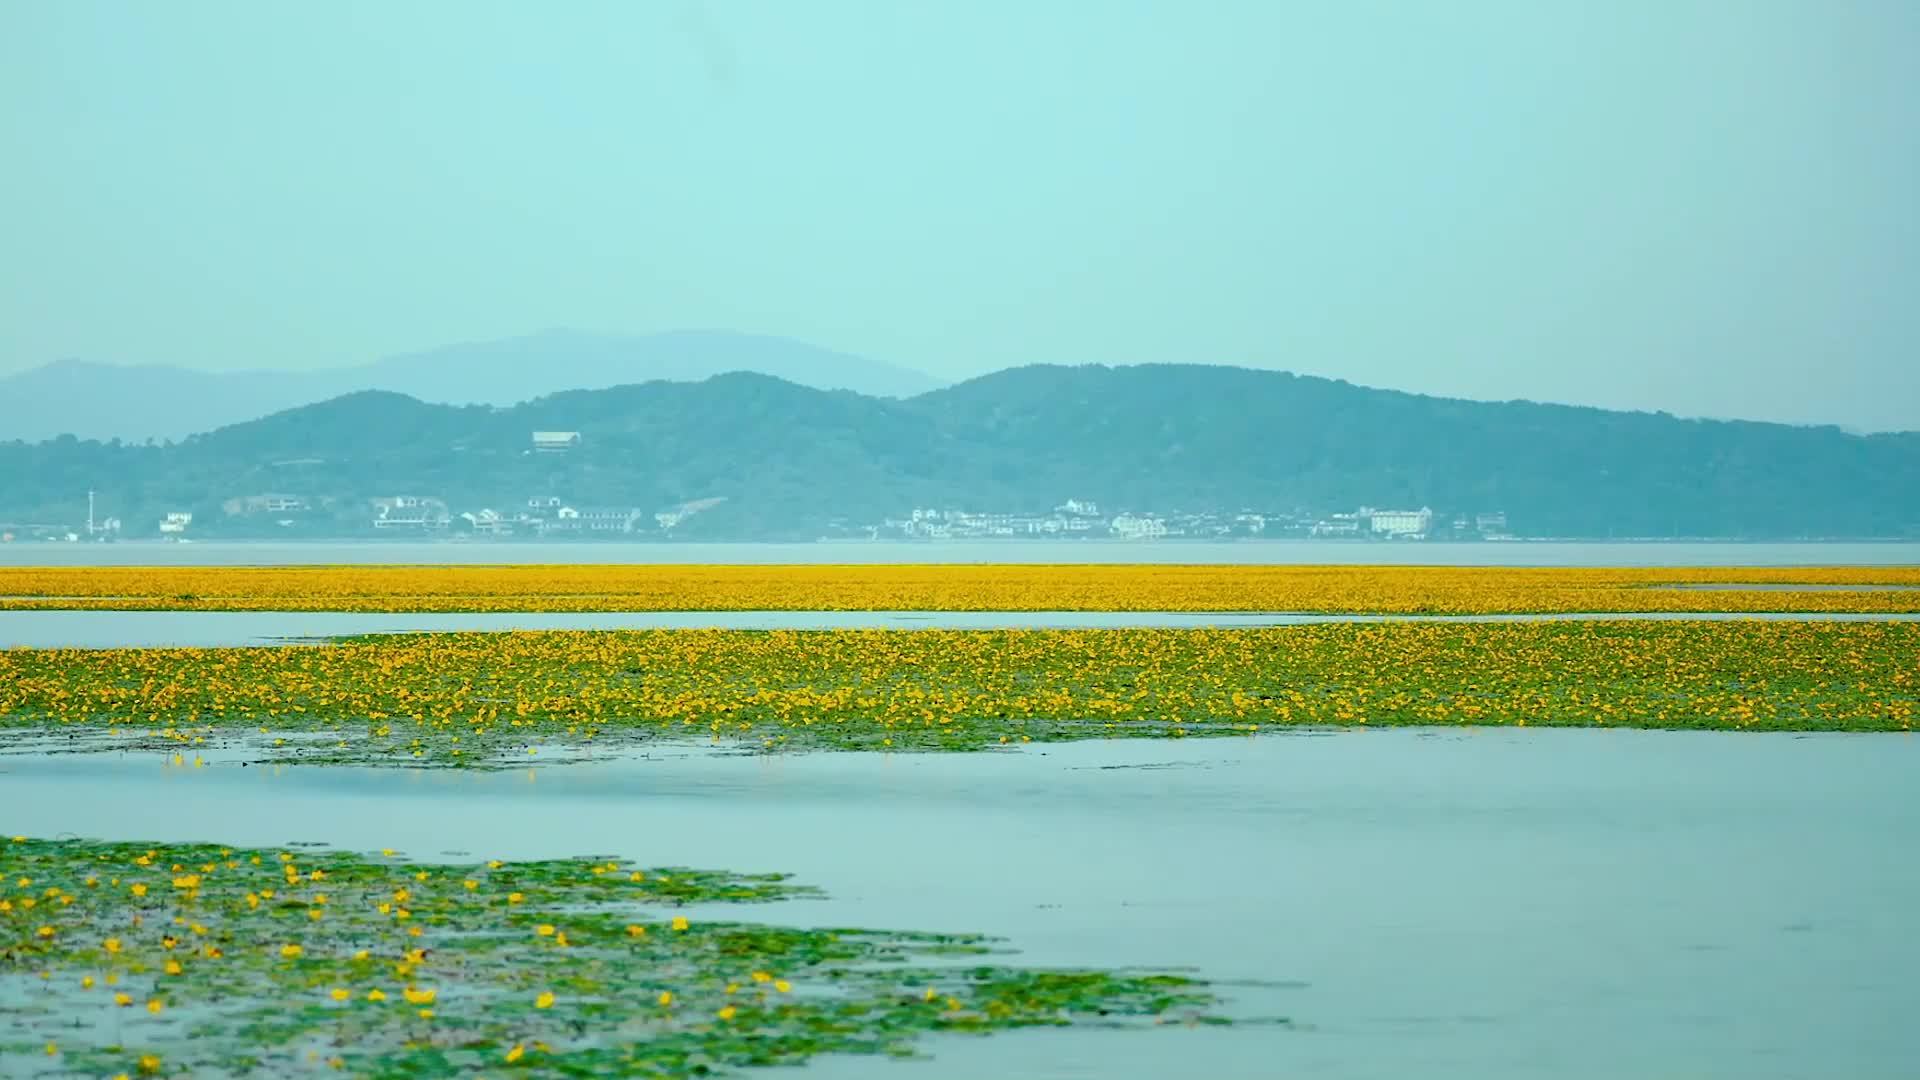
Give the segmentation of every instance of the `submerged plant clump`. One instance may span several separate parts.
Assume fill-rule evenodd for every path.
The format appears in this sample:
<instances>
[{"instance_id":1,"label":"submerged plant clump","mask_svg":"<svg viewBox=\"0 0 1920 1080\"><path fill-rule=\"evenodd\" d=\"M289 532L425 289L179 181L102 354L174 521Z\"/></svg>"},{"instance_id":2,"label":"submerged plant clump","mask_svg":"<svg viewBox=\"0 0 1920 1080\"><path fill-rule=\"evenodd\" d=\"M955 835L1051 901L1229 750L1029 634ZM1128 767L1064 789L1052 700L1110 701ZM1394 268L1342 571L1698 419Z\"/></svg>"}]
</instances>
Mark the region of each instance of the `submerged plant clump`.
<instances>
[{"instance_id":1,"label":"submerged plant clump","mask_svg":"<svg viewBox=\"0 0 1920 1080\"><path fill-rule=\"evenodd\" d=\"M633 868L616 860L582 859L456 866L334 852L249 850L187 844L117 844L11 838L0 851L0 1074L28 1068L88 1075L278 1074L327 1066L370 1077L475 1074L698 1076L745 1066L798 1063L821 1053L909 1053L922 1034L1181 1019L1220 1022L1202 1012L1216 1001L1200 982L1169 974L1031 970L980 962L993 944L981 937L858 930L810 930L695 919L668 913L683 904L764 902L813 893L778 876Z\"/></svg>"},{"instance_id":2,"label":"submerged plant clump","mask_svg":"<svg viewBox=\"0 0 1920 1080\"><path fill-rule=\"evenodd\" d=\"M319 648L0 650L0 730L12 730L16 748L81 750L146 747L191 753L203 745L250 743L267 761L481 767L569 759L598 748L694 738L747 749L975 750L1029 741L1240 734L1306 725L1537 725L1813 731L1910 731L1920 702L1920 623L1624 621L1562 623L1331 625L1229 630L827 631L626 631L438 634L359 639Z\"/></svg>"}]
</instances>

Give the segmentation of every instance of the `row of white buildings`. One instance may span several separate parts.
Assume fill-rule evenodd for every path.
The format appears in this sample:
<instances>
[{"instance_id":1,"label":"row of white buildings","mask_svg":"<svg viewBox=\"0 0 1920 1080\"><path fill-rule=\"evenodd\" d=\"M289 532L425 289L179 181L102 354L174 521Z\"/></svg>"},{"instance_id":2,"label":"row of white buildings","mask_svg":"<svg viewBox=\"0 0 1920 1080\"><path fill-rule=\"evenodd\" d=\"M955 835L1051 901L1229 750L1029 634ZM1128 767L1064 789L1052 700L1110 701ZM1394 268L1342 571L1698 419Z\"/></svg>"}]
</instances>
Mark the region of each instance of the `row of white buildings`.
<instances>
[{"instance_id":1,"label":"row of white buildings","mask_svg":"<svg viewBox=\"0 0 1920 1080\"><path fill-rule=\"evenodd\" d=\"M507 513L489 507L459 514L477 535L505 536L512 535L549 536L595 534L601 535L630 534L646 527L649 515L634 507L574 506L557 496L536 496L528 499L523 507Z\"/></svg>"},{"instance_id":2,"label":"row of white buildings","mask_svg":"<svg viewBox=\"0 0 1920 1080\"><path fill-rule=\"evenodd\" d=\"M1335 513L1313 522L1308 531L1311 536L1334 538L1426 539L1438 535L1460 538L1504 539L1510 537L1507 515L1501 511L1481 512L1470 517L1462 513L1442 522L1431 508L1423 507L1417 510L1380 509L1362 507L1352 513Z\"/></svg>"},{"instance_id":3,"label":"row of white buildings","mask_svg":"<svg viewBox=\"0 0 1920 1080\"><path fill-rule=\"evenodd\" d=\"M1356 537L1365 535L1389 539L1423 539L1432 532L1434 512L1425 506L1417 510L1397 510L1362 507L1352 513L1335 513L1314 523L1310 528L1311 535L1325 537Z\"/></svg>"},{"instance_id":4,"label":"row of white buildings","mask_svg":"<svg viewBox=\"0 0 1920 1080\"><path fill-rule=\"evenodd\" d=\"M933 539L1020 538L1091 538L1152 539L1173 536L1215 537L1259 535L1266 528L1266 517L1259 514L1179 514L1167 516L1149 513L1124 512L1110 516L1103 514L1097 502L1072 498L1045 514L994 513L918 508L903 518L888 519L870 529L875 538Z\"/></svg>"},{"instance_id":5,"label":"row of white buildings","mask_svg":"<svg viewBox=\"0 0 1920 1080\"><path fill-rule=\"evenodd\" d=\"M1181 513L1125 512L1106 517L1093 501L1071 500L1044 514L987 513L963 510L915 509L906 517L889 519L869 530L875 538L935 539L1093 537L1140 540L1169 537L1210 538L1302 536L1338 538L1397 540L1507 538L1507 515L1498 511L1443 519L1432 508L1394 509L1369 507L1317 517L1298 511L1287 513Z\"/></svg>"},{"instance_id":6,"label":"row of white buildings","mask_svg":"<svg viewBox=\"0 0 1920 1080\"><path fill-rule=\"evenodd\" d=\"M525 506L509 514L488 508L459 514L477 535L559 537L589 535L624 535L650 530L669 532L689 518L722 503L723 497L695 500L650 513L634 507L608 506L575 506L558 496L545 495L528 498Z\"/></svg>"}]
</instances>

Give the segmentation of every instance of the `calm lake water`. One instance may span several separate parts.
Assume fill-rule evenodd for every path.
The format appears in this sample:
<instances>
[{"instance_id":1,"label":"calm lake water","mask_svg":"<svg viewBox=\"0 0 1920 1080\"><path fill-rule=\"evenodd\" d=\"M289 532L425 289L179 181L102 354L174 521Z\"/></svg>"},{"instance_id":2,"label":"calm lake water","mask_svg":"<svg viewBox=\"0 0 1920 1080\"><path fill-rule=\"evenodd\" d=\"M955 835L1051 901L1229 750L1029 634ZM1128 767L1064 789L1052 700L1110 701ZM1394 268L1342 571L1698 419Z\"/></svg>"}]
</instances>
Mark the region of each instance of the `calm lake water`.
<instances>
[{"instance_id":1,"label":"calm lake water","mask_svg":"<svg viewBox=\"0 0 1920 1080\"><path fill-rule=\"evenodd\" d=\"M756 630L1082 628L1149 627L1163 628L1252 627L1344 622L1492 622L1633 619L1713 621L1740 619L1811 621L1920 621L1920 613L1686 613L1445 616L1144 612L881 612L849 611L402 614L333 612L0 611L0 648L231 647L316 642L341 636L386 633L470 631L720 628Z\"/></svg>"},{"instance_id":2,"label":"calm lake water","mask_svg":"<svg viewBox=\"0 0 1920 1080\"><path fill-rule=\"evenodd\" d=\"M0 647L42 650L130 650L134 648L217 648L317 642L350 634L399 634L443 630L661 630L665 628L734 628L740 630L995 630L999 628L1097 628L1101 626L1300 626L1312 623L1527 623L1531 621L1593 621L1597 619L1656 619L1660 621L1721 621L1751 619L1853 623L1920 621L1920 613L1742 613L1683 613L1540 615L1261 615L1257 613L1188 613L1184 611L612 611L608 613L473 613L469 615L396 615L350 611L0 611Z\"/></svg>"},{"instance_id":3,"label":"calm lake water","mask_svg":"<svg viewBox=\"0 0 1920 1080\"><path fill-rule=\"evenodd\" d=\"M1097 541L1048 542L996 541L930 543L880 542L830 542L795 544L565 543L462 542L416 543L190 543L128 542L112 544L17 543L0 545L0 565L265 565L519 563L1044 563L1325 564L1401 564L1561 566L1920 565L1920 543L1511 542L1447 543L1331 541L1139 542Z\"/></svg>"},{"instance_id":4,"label":"calm lake water","mask_svg":"<svg viewBox=\"0 0 1920 1080\"><path fill-rule=\"evenodd\" d=\"M1911 1021L1912 972L1920 969L1920 742L1905 736L1806 736L1608 731L1391 731L1216 740L1086 743L977 755L714 756L680 748L635 759L491 775L310 768L172 767L161 754L0 759L0 823L31 835L400 848L420 858L605 854L657 863L794 872L832 897L725 913L730 918L992 932L1009 938L1026 964L1192 966L1211 978L1284 984L1229 990L1241 1012L1289 1015L1300 1027L1028 1034L935 1042L930 1062L826 1060L801 1075L891 1080L970 1078L1568 1077L1911 1078L1920 1059L1920 1032Z\"/></svg>"}]
</instances>

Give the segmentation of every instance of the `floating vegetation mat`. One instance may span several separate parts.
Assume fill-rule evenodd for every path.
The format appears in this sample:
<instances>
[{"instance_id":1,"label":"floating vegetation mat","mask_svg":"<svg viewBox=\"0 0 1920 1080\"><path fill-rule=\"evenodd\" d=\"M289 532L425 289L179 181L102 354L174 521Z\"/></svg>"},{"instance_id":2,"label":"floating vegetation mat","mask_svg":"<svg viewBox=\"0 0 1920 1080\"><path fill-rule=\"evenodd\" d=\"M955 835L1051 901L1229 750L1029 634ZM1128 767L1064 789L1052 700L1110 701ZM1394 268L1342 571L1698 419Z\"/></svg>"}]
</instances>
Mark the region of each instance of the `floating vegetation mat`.
<instances>
[{"instance_id":1,"label":"floating vegetation mat","mask_svg":"<svg viewBox=\"0 0 1920 1080\"><path fill-rule=\"evenodd\" d=\"M812 892L779 876L631 867L616 861L587 859L457 866L324 851L264 851L193 845L44 841L15 836L0 850L0 1073L8 1075L283 1075L335 1068L357 1076L402 1077L480 1074L702 1076L749 1066L799 1063L822 1053L907 1054L923 1034L1048 1026L1227 1021L1207 1012L1216 1000L1203 984L1172 974L1022 969L984 961L994 943L980 937L859 930L808 930L690 919L669 913L682 904L767 902Z\"/></svg>"},{"instance_id":2,"label":"floating vegetation mat","mask_svg":"<svg viewBox=\"0 0 1920 1080\"><path fill-rule=\"evenodd\" d=\"M1037 740L1242 734L1305 725L1536 725L1812 731L1910 731L1920 695L1920 623L1564 621L1560 623L1319 625L1256 629L729 631L687 630L415 635L359 639L319 648L0 650L0 728L17 750L171 749L249 742L268 760L324 763L483 766L577 757L590 750L689 737L747 749L973 750Z\"/></svg>"},{"instance_id":3,"label":"floating vegetation mat","mask_svg":"<svg viewBox=\"0 0 1920 1080\"><path fill-rule=\"evenodd\" d=\"M0 567L0 609L147 609L408 612L570 612L776 610L1327 612L1331 613L1446 614L1608 612L1920 612L1920 567L1748 568L1514 568L1490 567L1166 565L604 565L228 567ZM1848 591L1845 586L1881 586L1876 590ZM1707 590L1678 586L1734 586Z\"/></svg>"}]
</instances>

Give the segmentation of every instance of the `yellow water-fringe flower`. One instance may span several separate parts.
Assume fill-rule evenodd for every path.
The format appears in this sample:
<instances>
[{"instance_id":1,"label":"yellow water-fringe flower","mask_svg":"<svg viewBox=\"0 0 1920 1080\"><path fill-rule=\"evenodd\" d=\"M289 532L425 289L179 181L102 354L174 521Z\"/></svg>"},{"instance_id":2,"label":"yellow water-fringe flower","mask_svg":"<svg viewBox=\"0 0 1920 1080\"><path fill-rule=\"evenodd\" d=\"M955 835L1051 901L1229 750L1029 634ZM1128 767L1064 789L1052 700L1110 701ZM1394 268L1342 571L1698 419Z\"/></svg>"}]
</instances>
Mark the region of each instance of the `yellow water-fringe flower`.
<instances>
[{"instance_id":1,"label":"yellow water-fringe flower","mask_svg":"<svg viewBox=\"0 0 1920 1080\"><path fill-rule=\"evenodd\" d=\"M1911 657L1920 646L1920 622L1635 622L1350 624L1243 629L556 632L440 635L352 642L316 649L0 650L0 729L59 727L63 734L149 734L154 724L176 723L173 737L246 736L257 717L333 734L345 716L370 718L346 740L354 757L378 763L426 748L428 762L453 765L457 748L497 759L533 728L558 741L712 738L762 749L982 749L1048 739L1245 734L1305 726L1422 725L1632 726L1742 730L1911 730L1920 708ZM247 898L248 910L268 913L272 889ZM408 905L382 896L388 914Z\"/></svg>"},{"instance_id":2,"label":"yellow water-fringe flower","mask_svg":"<svg viewBox=\"0 0 1920 1080\"><path fill-rule=\"evenodd\" d=\"M1920 609L1920 596L1895 592L1795 591L1790 586L1920 585L1920 567L1726 567L1658 568L1239 565L649 565L186 567L0 567L0 608L162 609L300 611L702 611L741 610L1265 611L1415 613L1482 613L1576 611L1909 611ZM1767 586L1706 593L1676 585Z\"/></svg>"}]
</instances>

